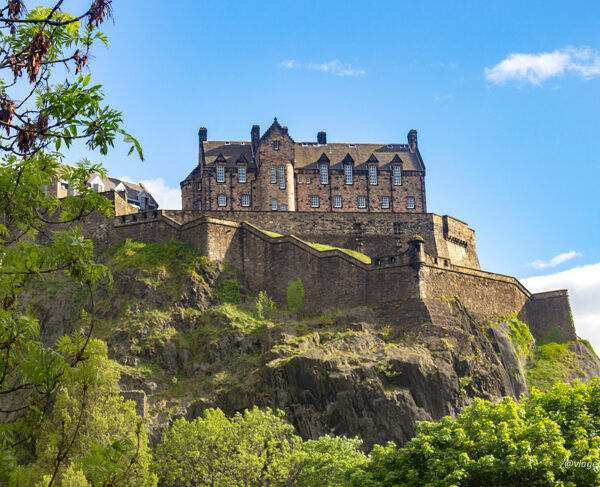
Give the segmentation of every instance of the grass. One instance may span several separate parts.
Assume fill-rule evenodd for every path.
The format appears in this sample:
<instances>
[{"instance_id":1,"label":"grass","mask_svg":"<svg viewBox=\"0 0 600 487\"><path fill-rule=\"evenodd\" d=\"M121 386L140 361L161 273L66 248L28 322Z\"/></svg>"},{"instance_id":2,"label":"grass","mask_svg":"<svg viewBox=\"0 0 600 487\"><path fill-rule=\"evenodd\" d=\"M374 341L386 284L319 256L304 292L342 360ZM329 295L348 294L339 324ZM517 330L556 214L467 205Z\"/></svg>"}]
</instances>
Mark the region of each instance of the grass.
<instances>
[{"instance_id":1,"label":"grass","mask_svg":"<svg viewBox=\"0 0 600 487\"><path fill-rule=\"evenodd\" d=\"M368 256L357 251L352 250L333 246L311 242L304 242L317 250L322 251L334 250L338 250L343 252L367 264L371 264L371 258Z\"/></svg>"},{"instance_id":2,"label":"grass","mask_svg":"<svg viewBox=\"0 0 600 487\"><path fill-rule=\"evenodd\" d=\"M572 373L576 373L583 375L578 362L577 355L568 349L568 343L547 343L539 346L534 353L533 359L527 366L527 382L529 387L535 387L543 391L548 390L554 383L567 381Z\"/></svg>"}]
</instances>

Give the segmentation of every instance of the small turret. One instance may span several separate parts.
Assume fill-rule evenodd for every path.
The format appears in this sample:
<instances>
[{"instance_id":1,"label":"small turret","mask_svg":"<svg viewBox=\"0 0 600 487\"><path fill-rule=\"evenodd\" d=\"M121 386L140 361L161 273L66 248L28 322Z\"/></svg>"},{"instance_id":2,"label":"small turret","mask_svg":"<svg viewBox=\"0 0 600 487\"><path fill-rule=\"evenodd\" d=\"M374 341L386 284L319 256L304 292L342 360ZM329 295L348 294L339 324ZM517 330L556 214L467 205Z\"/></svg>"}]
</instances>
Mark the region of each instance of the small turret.
<instances>
[{"instance_id":1,"label":"small turret","mask_svg":"<svg viewBox=\"0 0 600 487\"><path fill-rule=\"evenodd\" d=\"M420 236L415 234L415 236L408 242L409 246L409 257L411 266L417 269L425 263L424 239Z\"/></svg>"}]
</instances>

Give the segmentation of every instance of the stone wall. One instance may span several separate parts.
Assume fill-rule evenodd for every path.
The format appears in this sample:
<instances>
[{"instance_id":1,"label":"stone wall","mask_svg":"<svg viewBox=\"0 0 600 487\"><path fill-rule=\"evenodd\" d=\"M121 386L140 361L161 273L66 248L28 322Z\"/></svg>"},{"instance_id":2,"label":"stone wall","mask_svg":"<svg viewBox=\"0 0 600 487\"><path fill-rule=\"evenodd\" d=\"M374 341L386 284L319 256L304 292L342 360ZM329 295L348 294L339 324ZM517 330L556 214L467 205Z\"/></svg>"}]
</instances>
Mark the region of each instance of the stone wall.
<instances>
[{"instance_id":1,"label":"stone wall","mask_svg":"<svg viewBox=\"0 0 600 487\"><path fill-rule=\"evenodd\" d=\"M331 308L342 308L363 305L385 305L402 309L407 315L398 322L422 323L429 319L445 319L435 315L436 303L457 298L477 319L490 319L517 311L522 319L528 323L536 337L556 341L572 341L575 337L567 291L558 291L533 295L515 278L455 265L448 259L430 254L425 241L425 252L415 253L414 247L398 253L391 259L373 259L373 264L367 264L339 250L320 251L293 235L273 236L249 223L219 220L207 216L191 219L184 212L163 214L157 210L115 217L112 221L101 217L90 218L84 228L85 235L93 239L100 250L127 238L148 243L162 243L174 240L186 241L209 259L231 264L242 270L252 292L266 291L280 307L287 304L287 289L290 283L302 279L305 294L303 311L316 312ZM429 236L439 239L444 232L467 239L472 237L472 231L457 220L430 214L420 215L421 221L403 220L413 229L429 230ZM329 213L323 215L329 224L342 224ZM284 222L292 227L300 222L293 218ZM391 221L374 221L375 228ZM266 218L271 212L257 212ZM178 216L178 222L169 216Z\"/></svg>"},{"instance_id":2,"label":"stone wall","mask_svg":"<svg viewBox=\"0 0 600 487\"><path fill-rule=\"evenodd\" d=\"M373 257L393 256L406 251L410 239L417 233L425 239L425 250L428 254L451 260L456 265L479 269L474 232L466 223L448 216L440 216L432 213L422 214L351 213L319 212L279 212L267 211L245 212L226 212L162 211L164 215L176 222L183 224L205 216L239 222L246 221L260 228L286 235L294 235L306 241L322 243L358 251ZM449 227L449 232L445 232L445 227Z\"/></svg>"},{"instance_id":3,"label":"stone wall","mask_svg":"<svg viewBox=\"0 0 600 487\"><path fill-rule=\"evenodd\" d=\"M526 307L526 319L529 323L532 334L542 343L547 342L566 342L575 341L577 338L572 316L568 294L567 290L558 290L533 294Z\"/></svg>"}]
</instances>

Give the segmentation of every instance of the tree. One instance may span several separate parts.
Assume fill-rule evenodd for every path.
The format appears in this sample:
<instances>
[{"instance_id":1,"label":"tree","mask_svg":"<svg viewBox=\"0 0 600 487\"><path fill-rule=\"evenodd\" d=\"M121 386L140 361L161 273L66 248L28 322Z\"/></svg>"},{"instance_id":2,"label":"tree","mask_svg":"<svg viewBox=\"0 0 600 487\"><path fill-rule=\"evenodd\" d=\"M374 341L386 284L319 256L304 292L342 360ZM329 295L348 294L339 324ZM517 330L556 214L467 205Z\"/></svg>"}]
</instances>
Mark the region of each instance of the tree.
<instances>
[{"instance_id":1,"label":"tree","mask_svg":"<svg viewBox=\"0 0 600 487\"><path fill-rule=\"evenodd\" d=\"M91 84L91 74L83 75L94 41L108 42L98 28L111 14L111 0L93 0L88 10L77 17L61 11L63 0L58 0L49 7L37 7L28 12L22 0L7 0L0 9L0 153L2 159L0 166L0 423L0 483L16 483L22 464L32 461L27 455L29 445L37 438L50 413L57 394L76 374L93 371L85 364L94 362L98 349L89 345L94 323L92 288L95 282L107 274L107 269L94 262L92 243L83 238L78 222L93 211L111 214L110 203L91 189L87 183L91 173L105 174L101 167L82 160L75 168L62 166L64 155L58 151L78 139L91 149L106 154L119 134L142 156L139 143L121 129L122 114L104 105L100 85ZM38 340L40 325L20 300L23 290L39 279L52 277L57 273L64 273L89 291L91 304L85 321L86 328L69 338L63 337L55 347L49 347ZM70 449L77 443L81 430L77 428L70 431L71 437L57 445L47 486L55 484L61 465L71 456ZM44 187L60 176L69 180L75 195L59 200L45 193ZM87 404L83 393L78 399L83 409Z\"/></svg>"},{"instance_id":2,"label":"tree","mask_svg":"<svg viewBox=\"0 0 600 487\"><path fill-rule=\"evenodd\" d=\"M419 486L441 486L472 487L484 485L505 486L559 486L582 487L600 484L600 438L596 437L600 423L600 381L595 380L591 383L557 384L547 394L533 389L530 397L523 397L520 405L507 397L499 405L478 399L454 420L447 416L438 423L423 422L418 424L416 437L408 442L404 448L396 449L394 445L376 446L370 454L369 461L354 471L352 485L364 487Z\"/></svg>"},{"instance_id":3,"label":"tree","mask_svg":"<svg viewBox=\"0 0 600 487\"><path fill-rule=\"evenodd\" d=\"M161 482L168 486L200 486L223 487L250 486L254 487L285 486L296 475L297 461L295 454L302 440L295 435L293 427L285 422L281 411L273 412L269 409L262 411L256 407L243 413L237 413L231 418L227 418L220 409L207 409L202 416L190 422L183 419L176 420L170 428L164 432L161 442L155 449L155 468Z\"/></svg>"},{"instance_id":4,"label":"tree","mask_svg":"<svg viewBox=\"0 0 600 487\"><path fill-rule=\"evenodd\" d=\"M107 348L104 342L92 339L88 345L90 357L75 370L71 370L69 376L57 396L52 412L45 419L41 425L36 443L35 462L20 468L15 478L19 479L23 485L47 486L53 475L57 480L56 485L67 486L82 478L92 486L106 486L119 485L131 487L151 487L156 485L156 479L149 471L151 459L147 436L141 419L136 415L134 403L124 401L119 392L118 386L119 374L115 363L107 358ZM57 465L55 460L61 450L65 456ZM63 445L67 442L72 442L67 449Z\"/></svg>"},{"instance_id":5,"label":"tree","mask_svg":"<svg viewBox=\"0 0 600 487\"><path fill-rule=\"evenodd\" d=\"M347 485L347 476L349 472L357 468L366 461L366 457L359 449L362 444L362 440L355 438L323 436L316 440L309 440L303 443L300 455L301 460L297 483L298 487L342 487Z\"/></svg>"}]
</instances>

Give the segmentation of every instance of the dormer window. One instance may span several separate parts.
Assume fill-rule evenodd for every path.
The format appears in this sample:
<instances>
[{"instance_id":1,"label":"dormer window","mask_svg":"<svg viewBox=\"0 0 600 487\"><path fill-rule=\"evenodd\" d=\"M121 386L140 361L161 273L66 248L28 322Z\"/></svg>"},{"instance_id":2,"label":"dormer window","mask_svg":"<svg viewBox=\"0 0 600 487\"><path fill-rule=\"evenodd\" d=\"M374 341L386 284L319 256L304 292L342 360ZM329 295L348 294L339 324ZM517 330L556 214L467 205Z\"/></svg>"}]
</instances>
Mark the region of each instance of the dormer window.
<instances>
[{"instance_id":1,"label":"dormer window","mask_svg":"<svg viewBox=\"0 0 600 487\"><path fill-rule=\"evenodd\" d=\"M402 168L399 166L394 166L393 169L393 177L394 185L398 185L396 186L402 185Z\"/></svg>"},{"instance_id":2,"label":"dormer window","mask_svg":"<svg viewBox=\"0 0 600 487\"><path fill-rule=\"evenodd\" d=\"M246 183L247 182L247 178L246 167L244 166L239 166L238 169L238 182L242 183Z\"/></svg>"},{"instance_id":3,"label":"dormer window","mask_svg":"<svg viewBox=\"0 0 600 487\"><path fill-rule=\"evenodd\" d=\"M324 164L323 163L320 167L320 180L321 184L328 184L328 178L329 180L328 173L328 165Z\"/></svg>"},{"instance_id":4,"label":"dormer window","mask_svg":"<svg viewBox=\"0 0 600 487\"><path fill-rule=\"evenodd\" d=\"M372 185L377 185L377 166L373 165L369 165L369 184Z\"/></svg>"},{"instance_id":5,"label":"dormer window","mask_svg":"<svg viewBox=\"0 0 600 487\"><path fill-rule=\"evenodd\" d=\"M353 183L353 166L348 164L344 166L345 184L348 185L352 185Z\"/></svg>"},{"instance_id":6,"label":"dormer window","mask_svg":"<svg viewBox=\"0 0 600 487\"><path fill-rule=\"evenodd\" d=\"M226 182L225 181L225 167L221 165L217 166L217 182L220 183Z\"/></svg>"}]
</instances>

